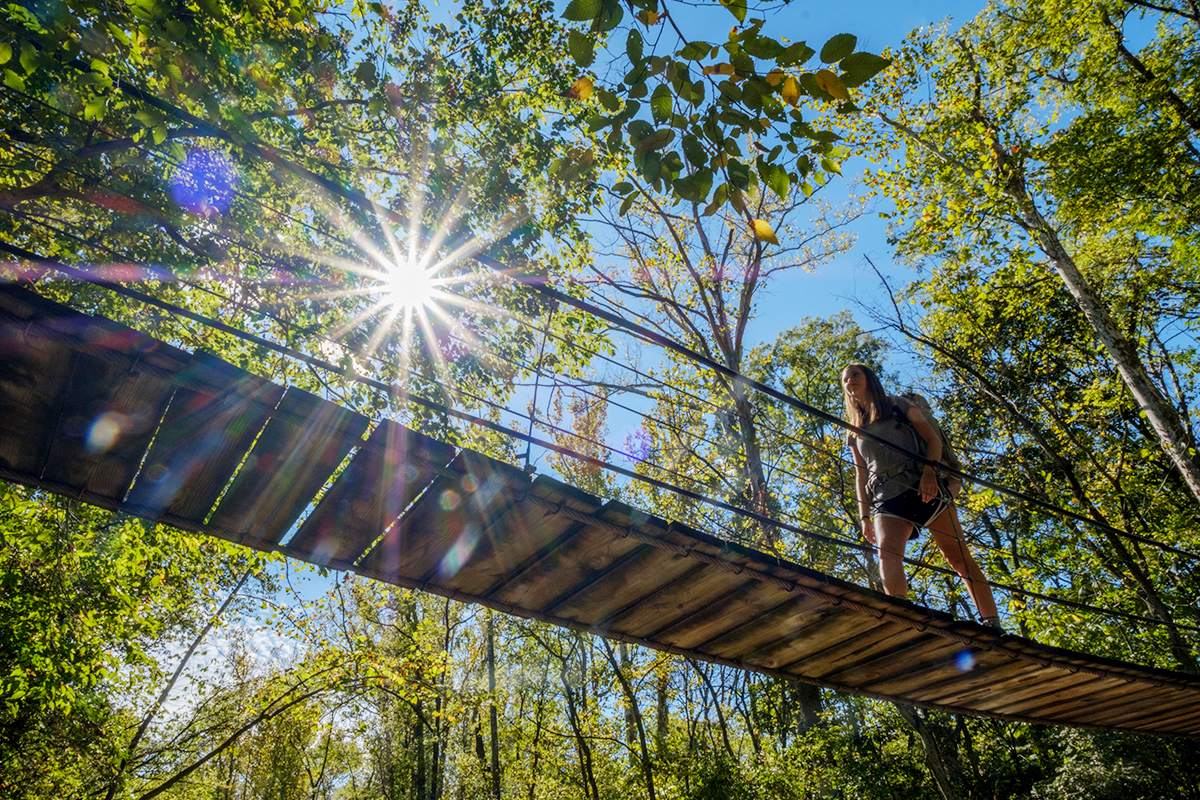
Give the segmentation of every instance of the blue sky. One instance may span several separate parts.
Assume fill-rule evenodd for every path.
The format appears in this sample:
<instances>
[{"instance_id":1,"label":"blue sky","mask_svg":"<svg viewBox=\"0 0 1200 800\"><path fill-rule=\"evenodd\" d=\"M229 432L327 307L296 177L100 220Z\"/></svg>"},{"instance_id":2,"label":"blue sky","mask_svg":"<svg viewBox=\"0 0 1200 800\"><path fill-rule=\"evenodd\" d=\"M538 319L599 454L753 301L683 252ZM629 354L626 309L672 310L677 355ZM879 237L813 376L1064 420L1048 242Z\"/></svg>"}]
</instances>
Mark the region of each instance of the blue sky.
<instances>
[{"instance_id":1,"label":"blue sky","mask_svg":"<svg viewBox=\"0 0 1200 800\"><path fill-rule=\"evenodd\" d=\"M869 208L867 214L852 227L858 238L855 248L812 273L792 272L779 280L762 296L759 313L750 330L753 339L769 340L804 316L826 317L848 307L865 328L871 323L856 305L855 299L870 301L885 300L878 279L863 257L869 257L896 288L909 280L912 274L901 265L893 264L891 250L886 243L886 226L877 214L878 208ZM805 40L817 49L834 34L848 32L858 36L858 49L879 53L885 48L897 46L915 28L951 19L953 25L963 24L986 5L979 0L860 0L854 3L837 3L796 0L768 18L768 27L793 40ZM835 206L848 200L851 181L859 166L851 160L844 169L845 179L831 184L826 197Z\"/></svg>"}]
</instances>

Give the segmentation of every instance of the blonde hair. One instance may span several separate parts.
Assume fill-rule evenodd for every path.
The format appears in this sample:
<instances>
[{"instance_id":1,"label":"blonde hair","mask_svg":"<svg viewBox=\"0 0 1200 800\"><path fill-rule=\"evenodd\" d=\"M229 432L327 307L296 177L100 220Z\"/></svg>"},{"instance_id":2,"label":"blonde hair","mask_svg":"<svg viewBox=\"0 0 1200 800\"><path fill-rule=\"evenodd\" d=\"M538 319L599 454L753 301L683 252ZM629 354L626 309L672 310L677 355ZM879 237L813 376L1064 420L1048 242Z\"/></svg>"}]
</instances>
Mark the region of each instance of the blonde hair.
<instances>
[{"instance_id":1,"label":"blonde hair","mask_svg":"<svg viewBox=\"0 0 1200 800\"><path fill-rule=\"evenodd\" d=\"M858 363L853 363L843 369L843 375L846 370L857 368L862 372L866 380L867 396L867 408L862 405L843 387L846 416L847 421L856 427L862 427L880 420L889 414L888 394L884 391L881 381L873 370L865 365Z\"/></svg>"}]
</instances>

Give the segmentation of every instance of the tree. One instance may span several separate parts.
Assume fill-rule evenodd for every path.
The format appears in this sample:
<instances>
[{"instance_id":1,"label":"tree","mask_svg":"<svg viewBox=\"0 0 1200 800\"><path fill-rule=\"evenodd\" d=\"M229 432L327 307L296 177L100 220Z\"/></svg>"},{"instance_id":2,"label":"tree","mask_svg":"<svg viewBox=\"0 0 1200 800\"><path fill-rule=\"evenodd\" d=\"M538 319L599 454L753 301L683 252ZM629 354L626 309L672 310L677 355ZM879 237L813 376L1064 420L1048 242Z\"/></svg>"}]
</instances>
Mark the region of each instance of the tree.
<instances>
[{"instance_id":1,"label":"tree","mask_svg":"<svg viewBox=\"0 0 1200 800\"><path fill-rule=\"evenodd\" d=\"M1124 322L1121 283L1107 276L1123 267L1152 285L1168 283L1187 299L1190 285L1165 278L1181 266L1177 256L1190 249L1194 226L1173 221L1193 218L1197 172L1195 116L1188 90L1197 63L1189 56L1197 29L1186 4L1091 3L1076 7L1048 2L1016 6L998 2L956 35L919 34L900 55L902 65L868 104L863 140L882 163L871 180L897 203L897 240L901 253L914 258L930 256L989 269L1010 259L1031 260L1038 250L1057 274L1195 499L1200 500L1200 468L1188 414L1180 409L1178 394L1153 375L1154 352L1143 356L1142 336L1154 341L1162 331ZM1156 37L1137 56L1130 51L1117 20L1152 9L1159 20ZM914 91L926 85L934 91L930 101L915 99ZM887 153L907 152L902 169Z\"/></svg>"}]
</instances>

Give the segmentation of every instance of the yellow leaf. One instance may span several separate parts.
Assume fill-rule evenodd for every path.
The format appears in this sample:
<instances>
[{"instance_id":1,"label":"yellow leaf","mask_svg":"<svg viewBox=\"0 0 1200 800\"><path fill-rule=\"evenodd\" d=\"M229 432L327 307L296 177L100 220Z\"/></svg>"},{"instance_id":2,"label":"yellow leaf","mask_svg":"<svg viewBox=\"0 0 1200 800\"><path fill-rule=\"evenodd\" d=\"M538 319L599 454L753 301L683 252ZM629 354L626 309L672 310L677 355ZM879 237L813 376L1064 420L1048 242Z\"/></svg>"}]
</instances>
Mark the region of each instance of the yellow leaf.
<instances>
[{"instance_id":1,"label":"yellow leaf","mask_svg":"<svg viewBox=\"0 0 1200 800\"><path fill-rule=\"evenodd\" d=\"M733 65L727 62L721 62L713 67L713 73L720 75L733 75L735 71Z\"/></svg>"},{"instance_id":2,"label":"yellow leaf","mask_svg":"<svg viewBox=\"0 0 1200 800\"><path fill-rule=\"evenodd\" d=\"M815 76L818 86L824 91L836 98L847 102L850 98L848 90L841 78L828 70L818 70Z\"/></svg>"},{"instance_id":3,"label":"yellow leaf","mask_svg":"<svg viewBox=\"0 0 1200 800\"><path fill-rule=\"evenodd\" d=\"M593 92L594 88L594 84L591 78L585 76L576 80L565 94L569 99L586 100Z\"/></svg>"},{"instance_id":4,"label":"yellow leaf","mask_svg":"<svg viewBox=\"0 0 1200 800\"><path fill-rule=\"evenodd\" d=\"M659 20L659 13L656 11L648 9L644 9L638 14L641 21L648 26L655 26Z\"/></svg>"},{"instance_id":5,"label":"yellow leaf","mask_svg":"<svg viewBox=\"0 0 1200 800\"><path fill-rule=\"evenodd\" d=\"M765 81L772 86L777 86L785 79L785 73L780 68L773 68L765 77Z\"/></svg>"},{"instance_id":6,"label":"yellow leaf","mask_svg":"<svg viewBox=\"0 0 1200 800\"><path fill-rule=\"evenodd\" d=\"M772 227L766 221L759 219L754 219L751 223L753 233L756 240L770 244L779 245L778 241Z\"/></svg>"},{"instance_id":7,"label":"yellow leaf","mask_svg":"<svg viewBox=\"0 0 1200 800\"><path fill-rule=\"evenodd\" d=\"M795 77L788 76L784 82L781 91L781 96L784 101L793 106L797 105L800 95L800 85Z\"/></svg>"}]
</instances>

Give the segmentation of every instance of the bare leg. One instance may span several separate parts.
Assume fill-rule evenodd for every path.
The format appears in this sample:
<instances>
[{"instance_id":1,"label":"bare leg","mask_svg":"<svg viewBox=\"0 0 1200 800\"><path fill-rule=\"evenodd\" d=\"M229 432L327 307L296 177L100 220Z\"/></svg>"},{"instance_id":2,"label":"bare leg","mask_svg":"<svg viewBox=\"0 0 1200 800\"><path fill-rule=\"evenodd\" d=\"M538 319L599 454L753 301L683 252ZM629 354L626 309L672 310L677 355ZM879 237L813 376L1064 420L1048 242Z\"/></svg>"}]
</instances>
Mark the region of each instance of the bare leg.
<instances>
[{"instance_id":1,"label":"bare leg","mask_svg":"<svg viewBox=\"0 0 1200 800\"><path fill-rule=\"evenodd\" d=\"M955 505L951 505L928 526L935 543L956 573L962 578L980 616L984 618L996 617L998 613L992 592L981 569L973 557L966 543L961 523Z\"/></svg>"},{"instance_id":2,"label":"bare leg","mask_svg":"<svg viewBox=\"0 0 1200 800\"><path fill-rule=\"evenodd\" d=\"M911 523L894 517L876 516L874 522L881 577L885 593L892 596L907 597L908 584L903 562L905 547L913 528Z\"/></svg>"}]
</instances>

